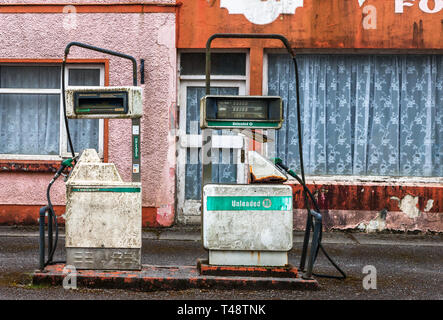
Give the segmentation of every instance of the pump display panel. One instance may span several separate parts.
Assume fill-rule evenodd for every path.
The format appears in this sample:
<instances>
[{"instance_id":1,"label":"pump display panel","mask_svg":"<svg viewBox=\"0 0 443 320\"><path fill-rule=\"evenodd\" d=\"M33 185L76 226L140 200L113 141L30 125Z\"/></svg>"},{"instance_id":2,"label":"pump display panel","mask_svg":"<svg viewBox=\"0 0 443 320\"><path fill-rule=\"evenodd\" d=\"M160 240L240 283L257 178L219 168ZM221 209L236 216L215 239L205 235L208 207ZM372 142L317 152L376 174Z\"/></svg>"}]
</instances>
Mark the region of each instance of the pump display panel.
<instances>
[{"instance_id":1,"label":"pump display panel","mask_svg":"<svg viewBox=\"0 0 443 320\"><path fill-rule=\"evenodd\" d=\"M229 128L269 129L277 129L281 128L283 119L282 110L282 100L280 97L262 96L221 96L209 95L202 98L201 103L201 128L212 128L216 129Z\"/></svg>"},{"instance_id":2,"label":"pump display panel","mask_svg":"<svg viewBox=\"0 0 443 320\"><path fill-rule=\"evenodd\" d=\"M94 93L82 92L74 92L74 109L76 114L128 114L128 92L98 92Z\"/></svg>"},{"instance_id":3,"label":"pump display panel","mask_svg":"<svg viewBox=\"0 0 443 320\"><path fill-rule=\"evenodd\" d=\"M268 107L265 101L259 100L230 100L229 99L225 100L219 101L216 115L217 119L243 119L262 120L266 120L268 112Z\"/></svg>"},{"instance_id":4,"label":"pump display panel","mask_svg":"<svg viewBox=\"0 0 443 320\"><path fill-rule=\"evenodd\" d=\"M88 86L86 87L69 87L65 89L66 97L66 114L69 119L100 119L123 118L140 118L143 114L143 100L141 87L96 87Z\"/></svg>"}]
</instances>

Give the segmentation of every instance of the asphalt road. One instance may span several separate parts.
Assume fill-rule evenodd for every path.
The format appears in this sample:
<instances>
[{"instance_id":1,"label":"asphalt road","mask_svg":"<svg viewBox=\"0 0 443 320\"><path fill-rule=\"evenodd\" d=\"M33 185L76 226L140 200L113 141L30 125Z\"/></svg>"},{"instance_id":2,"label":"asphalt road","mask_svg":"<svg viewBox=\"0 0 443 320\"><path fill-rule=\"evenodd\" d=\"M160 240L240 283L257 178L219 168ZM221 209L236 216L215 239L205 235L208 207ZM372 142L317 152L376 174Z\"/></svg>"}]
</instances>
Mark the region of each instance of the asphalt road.
<instances>
[{"instance_id":1,"label":"asphalt road","mask_svg":"<svg viewBox=\"0 0 443 320\"><path fill-rule=\"evenodd\" d=\"M31 274L38 265L38 239L34 234L18 231L14 233L0 233L0 299L58 299L69 300L82 299L93 300L186 299L239 299L244 300L291 299L303 299L316 300L320 299L361 300L375 299L380 300L402 299L443 300L443 235L414 235L392 234L373 235L337 233L325 234L324 245L328 252L347 274L348 278L344 280L317 278L320 284L320 290L314 291L264 290L260 291L244 290L194 290L143 292L116 290L87 289L67 290L60 287L35 287L31 285ZM206 257L206 253L198 240L198 233L183 240L173 240L180 237L146 236L143 241L142 263L156 265L195 265L196 259ZM363 268L368 265L375 266L377 274L377 289L365 290L363 286ZM321 253L315 268L315 273L337 274ZM295 237L294 249L290 253L290 262L297 266L301 248L301 234ZM55 259L64 260L64 241L61 237Z\"/></svg>"}]
</instances>

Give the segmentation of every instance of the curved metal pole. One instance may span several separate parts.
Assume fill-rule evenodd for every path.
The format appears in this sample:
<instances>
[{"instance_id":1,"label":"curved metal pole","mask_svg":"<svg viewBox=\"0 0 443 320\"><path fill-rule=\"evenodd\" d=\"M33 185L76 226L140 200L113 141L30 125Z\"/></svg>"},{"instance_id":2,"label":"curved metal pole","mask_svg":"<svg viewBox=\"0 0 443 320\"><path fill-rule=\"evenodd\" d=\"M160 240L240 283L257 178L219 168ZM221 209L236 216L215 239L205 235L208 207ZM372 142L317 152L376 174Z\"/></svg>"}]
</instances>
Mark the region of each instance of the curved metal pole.
<instances>
[{"instance_id":1,"label":"curved metal pole","mask_svg":"<svg viewBox=\"0 0 443 320\"><path fill-rule=\"evenodd\" d=\"M71 47L75 46L83 48L90 50L95 51L130 60L133 66L133 86L137 86L137 62L135 58L129 55L114 51L102 48L79 42L71 42L65 47L64 57L62 65L62 95L64 115L65 121L65 125L67 133L69 146L70 146L73 158L75 158L75 154L70 134L69 129L68 119L66 115L66 109L65 86L65 68L67 57L69 53ZM140 164L140 155L135 156L135 151L134 144L137 144L137 149L140 150L140 129L138 135L133 135L133 153L132 157L133 165L133 169L134 171L134 165L138 165L139 167L138 173L133 171L132 175L132 182L141 182ZM138 126L140 128L140 118L135 118L137 119L132 119L132 127ZM137 138L136 142L134 137L138 137Z\"/></svg>"},{"instance_id":2,"label":"curved metal pole","mask_svg":"<svg viewBox=\"0 0 443 320\"><path fill-rule=\"evenodd\" d=\"M207 40L206 47L206 94L210 94L210 85L211 63L211 44L214 39L221 38L244 39L276 39L281 41L285 46L288 52L294 60L295 58L295 51L291 47L289 42L287 38L282 35L278 34L241 34L231 33L233 34L225 33L218 33L213 35Z\"/></svg>"},{"instance_id":3,"label":"curved metal pole","mask_svg":"<svg viewBox=\"0 0 443 320\"><path fill-rule=\"evenodd\" d=\"M133 85L137 87L137 62L135 58L129 55L114 51L94 46L79 42L71 42L66 46L65 50L64 61L66 61L68 55L71 47L74 46L80 47L91 50L111 55L119 57L126 59L131 60L133 65Z\"/></svg>"}]
</instances>

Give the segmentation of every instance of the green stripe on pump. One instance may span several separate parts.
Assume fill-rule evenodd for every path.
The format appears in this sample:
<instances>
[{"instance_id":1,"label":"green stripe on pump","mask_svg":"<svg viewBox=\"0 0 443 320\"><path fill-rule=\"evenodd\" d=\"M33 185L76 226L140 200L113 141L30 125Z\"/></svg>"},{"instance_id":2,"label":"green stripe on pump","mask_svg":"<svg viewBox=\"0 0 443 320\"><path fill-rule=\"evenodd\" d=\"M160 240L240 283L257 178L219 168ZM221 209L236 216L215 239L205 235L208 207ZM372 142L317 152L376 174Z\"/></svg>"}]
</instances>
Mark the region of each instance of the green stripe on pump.
<instances>
[{"instance_id":1,"label":"green stripe on pump","mask_svg":"<svg viewBox=\"0 0 443 320\"><path fill-rule=\"evenodd\" d=\"M287 211L292 210L292 196L208 196L206 199L206 206L208 211Z\"/></svg>"}]
</instances>

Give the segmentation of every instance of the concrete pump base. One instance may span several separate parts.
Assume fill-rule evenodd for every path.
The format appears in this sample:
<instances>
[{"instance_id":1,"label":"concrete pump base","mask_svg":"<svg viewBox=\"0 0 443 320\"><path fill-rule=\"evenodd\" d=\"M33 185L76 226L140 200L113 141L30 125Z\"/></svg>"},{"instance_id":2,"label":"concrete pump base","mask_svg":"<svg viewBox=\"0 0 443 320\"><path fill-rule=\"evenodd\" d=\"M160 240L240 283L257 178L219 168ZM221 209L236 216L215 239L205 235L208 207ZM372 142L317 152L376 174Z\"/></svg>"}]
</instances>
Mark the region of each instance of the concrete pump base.
<instances>
[{"instance_id":1,"label":"concrete pump base","mask_svg":"<svg viewBox=\"0 0 443 320\"><path fill-rule=\"evenodd\" d=\"M142 271L120 271L78 270L74 273L70 273L71 284L74 276L76 277L76 284L78 288L84 287L89 288L101 288L122 289L142 291L173 290L196 289L259 289L274 290L278 289L293 290L314 290L318 288L318 282L315 280L307 280L303 279L297 274L287 278L281 277L274 277L258 276L252 272L250 277L243 274L239 276L215 275L201 275L197 266L161 266L143 265ZM42 271L38 270L33 273L33 285L49 285L62 286L67 273L62 272L66 264L57 264L48 266Z\"/></svg>"}]
</instances>

